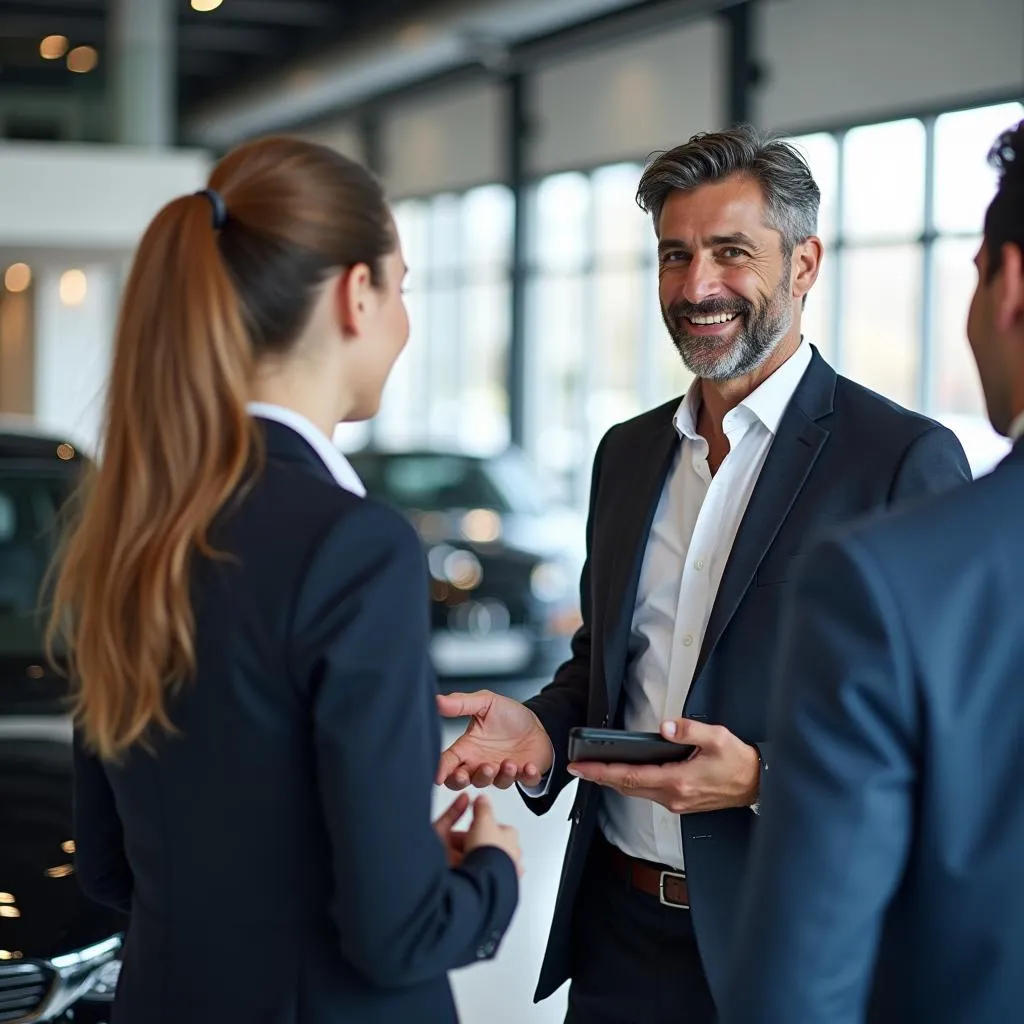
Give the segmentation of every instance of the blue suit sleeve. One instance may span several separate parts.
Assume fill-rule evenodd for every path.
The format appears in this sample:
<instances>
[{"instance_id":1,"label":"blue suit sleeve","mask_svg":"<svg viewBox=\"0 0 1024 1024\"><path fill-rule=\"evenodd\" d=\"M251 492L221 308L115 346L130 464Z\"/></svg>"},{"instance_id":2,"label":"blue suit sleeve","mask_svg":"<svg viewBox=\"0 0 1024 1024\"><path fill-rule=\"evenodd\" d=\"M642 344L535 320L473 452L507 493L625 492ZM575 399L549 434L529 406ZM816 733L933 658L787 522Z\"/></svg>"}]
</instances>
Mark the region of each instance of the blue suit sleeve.
<instances>
[{"instance_id":1,"label":"blue suit sleeve","mask_svg":"<svg viewBox=\"0 0 1024 1024\"><path fill-rule=\"evenodd\" d=\"M894 479L889 498L891 504L910 499L926 497L939 494L971 481L972 476L968 460L956 435L946 427L935 425L918 436L906 451Z\"/></svg>"},{"instance_id":2,"label":"blue suit sleeve","mask_svg":"<svg viewBox=\"0 0 1024 1024\"><path fill-rule=\"evenodd\" d=\"M330 843L335 889L331 909L343 956L370 981L383 987L414 984L475 961L493 958L514 913L519 883L513 861L501 850L486 847L469 854L458 869L452 869L431 823L433 780L440 751L440 723L435 704L436 682L428 659L429 603L426 568L419 540L411 526L395 512L370 501L360 503L334 527L316 553L298 598L293 625L293 675L310 707L318 783Z\"/></svg>"},{"instance_id":3,"label":"blue suit sleeve","mask_svg":"<svg viewBox=\"0 0 1024 1024\"><path fill-rule=\"evenodd\" d=\"M901 634L897 608L876 568L855 539L820 544L805 558L790 609L781 675L775 694L769 730L774 741L772 759L762 786L762 814L755 838L723 1024L777 1024L781 1021L827 1021L831 1024L861 1024L870 994L876 950L886 909L902 877L911 836L916 756L916 698L909 652Z\"/></svg>"}]
</instances>

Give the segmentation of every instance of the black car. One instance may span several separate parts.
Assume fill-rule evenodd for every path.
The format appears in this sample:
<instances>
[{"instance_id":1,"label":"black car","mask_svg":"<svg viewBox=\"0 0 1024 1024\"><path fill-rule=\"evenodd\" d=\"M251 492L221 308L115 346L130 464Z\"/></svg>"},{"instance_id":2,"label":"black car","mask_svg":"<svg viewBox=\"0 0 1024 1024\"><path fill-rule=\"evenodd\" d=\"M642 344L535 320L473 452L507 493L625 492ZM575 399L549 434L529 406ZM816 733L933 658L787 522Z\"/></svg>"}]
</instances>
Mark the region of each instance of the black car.
<instances>
[{"instance_id":1,"label":"black car","mask_svg":"<svg viewBox=\"0 0 1024 1024\"><path fill-rule=\"evenodd\" d=\"M486 680L544 680L568 656L570 638L580 623L578 591L584 529L580 516L550 498L532 465L520 450L512 448L500 455L485 458L451 452L365 450L347 455L371 495L403 511L414 524L424 544L431 577L432 658L437 675L448 685Z\"/></svg>"},{"instance_id":2,"label":"black car","mask_svg":"<svg viewBox=\"0 0 1024 1024\"><path fill-rule=\"evenodd\" d=\"M65 681L51 671L44 655L40 594L57 540L59 513L78 480L84 459L68 441L0 424L0 1024L52 1021L98 1024L107 1021L120 964L119 954L126 921L117 914L87 900L74 877L75 844L72 829L71 729L67 716Z\"/></svg>"}]
</instances>

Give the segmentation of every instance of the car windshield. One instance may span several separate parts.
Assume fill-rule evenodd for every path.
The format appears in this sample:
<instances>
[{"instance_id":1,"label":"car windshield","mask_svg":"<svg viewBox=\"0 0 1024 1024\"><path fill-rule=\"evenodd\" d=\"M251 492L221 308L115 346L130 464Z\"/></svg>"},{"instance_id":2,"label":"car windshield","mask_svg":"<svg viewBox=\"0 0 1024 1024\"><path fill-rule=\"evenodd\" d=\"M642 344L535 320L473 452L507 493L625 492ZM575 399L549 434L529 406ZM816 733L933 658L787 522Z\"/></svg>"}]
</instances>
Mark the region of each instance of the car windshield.
<instances>
[{"instance_id":1,"label":"car windshield","mask_svg":"<svg viewBox=\"0 0 1024 1024\"><path fill-rule=\"evenodd\" d=\"M55 473L51 470L12 469L2 468L0 472L0 657L39 656L43 649L44 617L40 609L40 594L58 539L58 513L73 484L73 477L69 472Z\"/></svg>"},{"instance_id":2,"label":"car windshield","mask_svg":"<svg viewBox=\"0 0 1024 1024\"><path fill-rule=\"evenodd\" d=\"M540 483L534 478L525 462L510 453L490 459L443 453L390 453L360 452L347 456L370 494L401 509L422 512L441 512L456 509L488 509L503 514L517 513L538 514L548 502Z\"/></svg>"}]
</instances>

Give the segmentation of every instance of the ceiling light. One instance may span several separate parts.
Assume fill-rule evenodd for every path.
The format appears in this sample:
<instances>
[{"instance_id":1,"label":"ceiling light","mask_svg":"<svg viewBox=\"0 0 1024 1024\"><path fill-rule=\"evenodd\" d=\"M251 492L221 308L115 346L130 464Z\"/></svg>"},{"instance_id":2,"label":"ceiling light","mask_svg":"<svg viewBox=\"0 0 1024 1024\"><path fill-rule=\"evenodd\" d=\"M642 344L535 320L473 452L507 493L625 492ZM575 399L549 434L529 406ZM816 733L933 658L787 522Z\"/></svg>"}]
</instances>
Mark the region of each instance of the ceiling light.
<instances>
[{"instance_id":1,"label":"ceiling light","mask_svg":"<svg viewBox=\"0 0 1024 1024\"><path fill-rule=\"evenodd\" d=\"M223 0L191 0L191 5L193 9L199 12L209 12L214 10L221 6Z\"/></svg>"},{"instance_id":2,"label":"ceiling light","mask_svg":"<svg viewBox=\"0 0 1024 1024\"><path fill-rule=\"evenodd\" d=\"M78 46L67 54L67 67L71 72L83 74L91 71L98 65L98 52L92 46Z\"/></svg>"},{"instance_id":3,"label":"ceiling light","mask_svg":"<svg viewBox=\"0 0 1024 1024\"><path fill-rule=\"evenodd\" d=\"M88 284L86 276L82 270L68 270L62 274L59 286L59 293L62 304L69 306L77 306L83 304L88 291Z\"/></svg>"},{"instance_id":4,"label":"ceiling light","mask_svg":"<svg viewBox=\"0 0 1024 1024\"><path fill-rule=\"evenodd\" d=\"M30 267L24 263L15 263L8 267L4 277L4 283L7 290L13 293L25 292L31 284L32 274Z\"/></svg>"},{"instance_id":5,"label":"ceiling light","mask_svg":"<svg viewBox=\"0 0 1024 1024\"><path fill-rule=\"evenodd\" d=\"M68 51L69 43L67 37L60 35L49 35L42 40L40 46L40 54L44 59L51 60L57 60L63 58Z\"/></svg>"}]
</instances>

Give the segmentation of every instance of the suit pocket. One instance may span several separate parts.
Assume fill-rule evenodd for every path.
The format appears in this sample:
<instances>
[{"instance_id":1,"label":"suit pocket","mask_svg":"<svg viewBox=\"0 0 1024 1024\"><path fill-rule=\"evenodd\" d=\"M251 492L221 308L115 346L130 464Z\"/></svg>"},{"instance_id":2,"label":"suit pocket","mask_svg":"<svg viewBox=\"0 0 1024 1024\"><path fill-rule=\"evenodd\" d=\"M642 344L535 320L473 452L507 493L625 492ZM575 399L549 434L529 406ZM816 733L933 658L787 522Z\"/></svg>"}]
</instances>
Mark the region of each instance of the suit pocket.
<instances>
[{"instance_id":1,"label":"suit pocket","mask_svg":"<svg viewBox=\"0 0 1024 1024\"><path fill-rule=\"evenodd\" d=\"M758 570L755 579L756 586L777 586L788 582L792 577L797 560L796 556L768 558Z\"/></svg>"}]
</instances>

